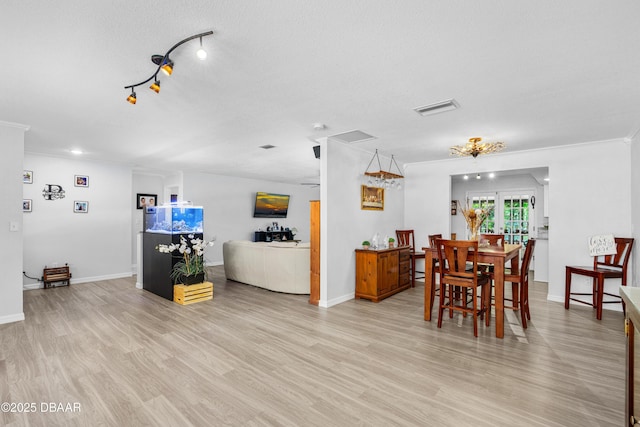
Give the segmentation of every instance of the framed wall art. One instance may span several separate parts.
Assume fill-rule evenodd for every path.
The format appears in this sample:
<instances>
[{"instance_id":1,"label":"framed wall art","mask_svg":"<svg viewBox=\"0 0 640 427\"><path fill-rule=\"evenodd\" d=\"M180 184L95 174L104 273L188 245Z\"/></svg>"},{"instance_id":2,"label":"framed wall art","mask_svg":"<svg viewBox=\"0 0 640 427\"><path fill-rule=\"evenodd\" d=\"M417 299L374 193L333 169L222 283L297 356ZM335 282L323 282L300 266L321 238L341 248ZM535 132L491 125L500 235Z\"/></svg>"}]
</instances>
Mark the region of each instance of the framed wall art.
<instances>
[{"instance_id":1,"label":"framed wall art","mask_svg":"<svg viewBox=\"0 0 640 427\"><path fill-rule=\"evenodd\" d=\"M361 185L361 210L384 210L384 188L373 187L369 187L365 185Z\"/></svg>"},{"instance_id":2,"label":"framed wall art","mask_svg":"<svg viewBox=\"0 0 640 427\"><path fill-rule=\"evenodd\" d=\"M33 182L33 171L27 170L23 170L23 183L28 184L32 184Z\"/></svg>"},{"instance_id":3,"label":"framed wall art","mask_svg":"<svg viewBox=\"0 0 640 427\"><path fill-rule=\"evenodd\" d=\"M74 201L74 212L77 213L86 213L88 212L88 208L89 202L87 201Z\"/></svg>"},{"instance_id":4,"label":"framed wall art","mask_svg":"<svg viewBox=\"0 0 640 427\"><path fill-rule=\"evenodd\" d=\"M137 209L143 209L144 207L155 206L157 201L157 194L144 194L138 193L136 196L136 205Z\"/></svg>"},{"instance_id":5,"label":"framed wall art","mask_svg":"<svg viewBox=\"0 0 640 427\"><path fill-rule=\"evenodd\" d=\"M32 212L32 199L23 199L23 212Z\"/></svg>"},{"instance_id":6,"label":"framed wall art","mask_svg":"<svg viewBox=\"0 0 640 427\"><path fill-rule=\"evenodd\" d=\"M74 186L79 187L89 187L89 177L85 175L75 175L74 178Z\"/></svg>"}]
</instances>

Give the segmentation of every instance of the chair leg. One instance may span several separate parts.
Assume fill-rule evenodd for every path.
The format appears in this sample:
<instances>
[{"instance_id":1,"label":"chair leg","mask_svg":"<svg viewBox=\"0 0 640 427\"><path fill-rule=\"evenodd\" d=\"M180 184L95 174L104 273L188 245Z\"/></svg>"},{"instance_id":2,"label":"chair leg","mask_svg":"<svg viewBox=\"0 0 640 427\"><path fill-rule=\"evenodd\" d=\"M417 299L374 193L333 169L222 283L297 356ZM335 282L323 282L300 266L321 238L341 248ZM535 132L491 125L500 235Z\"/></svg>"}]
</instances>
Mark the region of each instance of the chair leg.
<instances>
[{"instance_id":1,"label":"chair leg","mask_svg":"<svg viewBox=\"0 0 640 427\"><path fill-rule=\"evenodd\" d=\"M414 288L415 286L415 277L416 273L415 268L415 257L413 256L411 256L411 287Z\"/></svg>"},{"instance_id":2,"label":"chair leg","mask_svg":"<svg viewBox=\"0 0 640 427\"><path fill-rule=\"evenodd\" d=\"M438 320L438 328L441 328L443 317L445 305L445 299L449 285L444 284L440 284L440 299L439 303Z\"/></svg>"},{"instance_id":3,"label":"chair leg","mask_svg":"<svg viewBox=\"0 0 640 427\"><path fill-rule=\"evenodd\" d=\"M473 316L474 336L478 338L478 323L477 292L477 287L473 287L472 290ZM465 306L466 304L466 297L465 299ZM465 294L466 296L466 291Z\"/></svg>"},{"instance_id":4,"label":"chair leg","mask_svg":"<svg viewBox=\"0 0 640 427\"><path fill-rule=\"evenodd\" d=\"M522 325L523 329L527 329L527 318L531 319L528 313L528 291L526 282L519 285L521 286L520 293L520 305L521 317Z\"/></svg>"},{"instance_id":5,"label":"chair leg","mask_svg":"<svg viewBox=\"0 0 640 427\"><path fill-rule=\"evenodd\" d=\"M569 309L570 295L572 274L570 269L567 266L566 270L565 287L565 309Z\"/></svg>"},{"instance_id":6,"label":"chair leg","mask_svg":"<svg viewBox=\"0 0 640 427\"><path fill-rule=\"evenodd\" d=\"M604 278L605 277L601 276L597 279L597 301L596 318L599 320L603 319L602 318L603 295L604 287Z\"/></svg>"},{"instance_id":7,"label":"chair leg","mask_svg":"<svg viewBox=\"0 0 640 427\"><path fill-rule=\"evenodd\" d=\"M492 290L491 281L485 285L482 286L482 295L484 299L484 310L485 310L484 314L485 318L484 323L487 326L491 325L491 288Z\"/></svg>"},{"instance_id":8,"label":"chair leg","mask_svg":"<svg viewBox=\"0 0 640 427\"><path fill-rule=\"evenodd\" d=\"M515 283L512 283L512 306L513 310L518 310L519 306L519 295L519 284Z\"/></svg>"}]
</instances>

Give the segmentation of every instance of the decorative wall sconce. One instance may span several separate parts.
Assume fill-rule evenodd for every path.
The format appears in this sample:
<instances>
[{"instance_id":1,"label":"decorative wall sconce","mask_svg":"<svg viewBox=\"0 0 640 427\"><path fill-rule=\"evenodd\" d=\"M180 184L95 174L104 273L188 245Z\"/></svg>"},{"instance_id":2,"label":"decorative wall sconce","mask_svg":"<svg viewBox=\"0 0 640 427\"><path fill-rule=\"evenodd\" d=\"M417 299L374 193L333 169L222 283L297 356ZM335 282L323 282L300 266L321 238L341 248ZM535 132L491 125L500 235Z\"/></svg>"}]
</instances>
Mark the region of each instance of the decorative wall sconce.
<instances>
[{"instance_id":1,"label":"decorative wall sconce","mask_svg":"<svg viewBox=\"0 0 640 427\"><path fill-rule=\"evenodd\" d=\"M378 154L378 150L376 149L375 153L368 165L364 175L369 177L367 185L371 187L390 188L395 188L399 190L403 187L400 180L404 178L400 169L395 160L394 156L392 154L388 171L382 170ZM370 172L369 169L374 160L377 160L379 170L374 172ZM391 170L394 165L398 173L391 172Z\"/></svg>"},{"instance_id":2,"label":"decorative wall sconce","mask_svg":"<svg viewBox=\"0 0 640 427\"><path fill-rule=\"evenodd\" d=\"M158 66L155 72L147 79L139 83L130 85L123 87L126 89L131 89L131 94L125 99L131 104L136 104L137 100L137 95L134 88L145 84L154 79L154 81L149 88L156 93L160 93L160 82L158 78L158 73L162 70L166 76L172 76L175 63L168 57L177 47L191 40L200 38L200 48L196 53L197 57L202 60L206 59L207 53L202 46L202 38L213 34L213 31L209 31L191 36L177 43L172 47L163 55L152 55L151 61Z\"/></svg>"}]
</instances>

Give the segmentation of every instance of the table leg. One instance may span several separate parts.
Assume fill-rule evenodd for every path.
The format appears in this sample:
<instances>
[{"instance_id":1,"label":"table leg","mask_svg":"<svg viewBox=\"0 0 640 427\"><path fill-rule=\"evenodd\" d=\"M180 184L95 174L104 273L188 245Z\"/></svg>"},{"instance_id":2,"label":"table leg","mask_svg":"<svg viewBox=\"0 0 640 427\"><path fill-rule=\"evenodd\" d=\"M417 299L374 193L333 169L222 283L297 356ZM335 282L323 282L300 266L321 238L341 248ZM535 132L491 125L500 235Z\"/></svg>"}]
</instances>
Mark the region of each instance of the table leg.
<instances>
[{"instance_id":1,"label":"table leg","mask_svg":"<svg viewBox=\"0 0 640 427\"><path fill-rule=\"evenodd\" d=\"M425 274L424 281L425 279L424 296L424 321L431 321L432 303L431 295L432 293L432 287L436 285L432 279L433 263L431 254L428 251L425 257Z\"/></svg>"},{"instance_id":2,"label":"table leg","mask_svg":"<svg viewBox=\"0 0 640 427\"><path fill-rule=\"evenodd\" d=\"M504 338L504 269L505 263L503 257L497 257L494 264L494 277L495 291L496 313L496 338Z\"/></svg>"}]
</instances>

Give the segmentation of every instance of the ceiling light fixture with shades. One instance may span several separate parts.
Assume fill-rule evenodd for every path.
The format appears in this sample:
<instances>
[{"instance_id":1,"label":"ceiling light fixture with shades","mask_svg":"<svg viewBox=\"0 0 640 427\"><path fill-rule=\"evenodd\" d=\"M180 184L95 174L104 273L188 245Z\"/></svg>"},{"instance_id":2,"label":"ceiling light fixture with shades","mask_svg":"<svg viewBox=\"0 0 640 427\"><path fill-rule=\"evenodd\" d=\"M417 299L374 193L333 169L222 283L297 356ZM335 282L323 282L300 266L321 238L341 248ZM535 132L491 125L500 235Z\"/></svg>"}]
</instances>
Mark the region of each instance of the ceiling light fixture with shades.
<instances>
[{"instance_id":1,"label":"ceiling light fixture with shades","mask_svg":"<svg viewBox=\"0 0 640 427\"><path fill-rule=\"evenodd\" d=\"M482 138L478 137L469 138L469 142L463 146L458 145L456 146L450 147L450 155L463 157L467 156L471 156L475 158L479 155L494 153L500 151L507 146L502 142L482 143Z\"/></svg>"},{"instance_id":2,"label":"ceiling light fixture with shades","mask_svg":"<svg viewBox=\"0 0 640 427\"><path fill-rule=\"evenodd\" d=\"M130 85L123 87L126 89L131 89L131 94L125 99L131 104L136 104L137 98L134 88L145 84L153 80L154 82L148 87L156 93L160 93L160 82L158 78L158 73L162 70L165 75L170 76L172 75L175 63L168 57L176 48L189 41L196 39L200 39L200 47L197 52L197 57L203 60L208 56L202 45L202 38L213 34L213 31L209 31L191 36L177 43L172 47L163 55L151 55L151 61L158 66L155 72L147 79L139 83Z\"/></svg>"},{"instance_id":3,"label":"ceiling light fixture with shades","mask_svg":"<svg viewBox=\"0 0 640 427\"><path fill-rule=\"evenodd\" d=\"M364 175L369 177L367 181L367 185L370 186L384 188L395 188L399 190L402 188L400 180L404 178L400 169L395 160L393 154L390 161L389 170L387 171L382 170L377 148L364 173ZM377 160L379 170L370 172L369 169L374 161ZM398 173L391 172L391 170L394 165Z\"/></svg>"}]
</instances>

